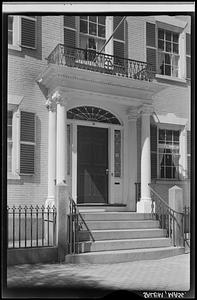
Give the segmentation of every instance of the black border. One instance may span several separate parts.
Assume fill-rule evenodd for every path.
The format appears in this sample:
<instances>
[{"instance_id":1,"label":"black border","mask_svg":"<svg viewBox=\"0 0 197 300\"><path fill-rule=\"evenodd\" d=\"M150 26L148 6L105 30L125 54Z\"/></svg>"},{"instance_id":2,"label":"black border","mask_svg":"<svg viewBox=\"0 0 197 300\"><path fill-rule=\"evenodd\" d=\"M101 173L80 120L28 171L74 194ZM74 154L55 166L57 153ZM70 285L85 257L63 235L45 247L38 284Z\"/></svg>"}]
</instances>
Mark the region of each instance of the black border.
<instances>
[{"instance_id":1,"label":"black border","mask_svg":"<svg viewBox=\"0 0 197 300\"><path fill-rule=\"evenodd\" d=\"M7 207L6 199L7 199L7 148L7 100L7 52L7 16L9 13L3 13L3 23L2 55L3 59L2 78L3 89L2 98L2 141L1 145L2 155L2 182L1 221L1 231L2 235L1 244L1 260L2 264L1 271L1 278L2 298L55 298L105 298L117 296L121 297L134 295L136 297L143 298L143 291L134 291L130 292L126 291L116 291L92 289L84 289L84 287L79 287L79 289L72 290L66 289L27 289L7 289L6 285L7 257L7 250L5 246L7 243L6 231L7 233L6 216L5 212ZM195 237L195 166L195 87L195 24L195 19L194 12L172 12L167 10L164 12L157 11L151 12L146 12L142 11L134 12L123 11L114 13L109 11L100 13L100 15L122 15L135 16L168 15L187 15L191 16L191 40L192 46L191 60L192 64L191 73L191 135L192 136L191 143L191 159L192 163L191 170L191 223L192 237L191 244L190 277L191 287L189 292L186 292L184 298L194 298L195 292ZM50 15L61 15L65 14L72 15L75 13L49 12L36 12L32 11L28 13L10 13L17 15L34 15L34 14L43 16ZM97 12L93 13L80 12L75 15L99 15ZM77 1L65 1L66 4L81 4ZM87 1L83 3L98 4L106 1L93 2L91 1ZM3 4L10 3L17 4L17 1L4 1ZM46 4L50 1L43 1L41 2L37 2L37 4ZM175 4L178 2L165 1L166 5L174 3ZM120 4L124 7L123 3L130 4L129 2L118 2ZM109 2L109 4L118 4L115 2ZM32 3L36 5L36 1ZM26 0L24 3L28 3ZM184 2L185 5L188 2Z\"/></svg>"}]
</instances>

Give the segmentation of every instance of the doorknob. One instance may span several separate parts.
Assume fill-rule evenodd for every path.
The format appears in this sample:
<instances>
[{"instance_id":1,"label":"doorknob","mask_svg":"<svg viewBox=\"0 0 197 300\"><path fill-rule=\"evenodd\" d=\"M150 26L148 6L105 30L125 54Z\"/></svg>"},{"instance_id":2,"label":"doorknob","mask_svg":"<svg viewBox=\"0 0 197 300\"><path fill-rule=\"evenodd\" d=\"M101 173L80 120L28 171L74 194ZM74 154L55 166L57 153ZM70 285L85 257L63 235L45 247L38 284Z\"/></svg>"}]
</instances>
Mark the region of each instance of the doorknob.
<instances>
[{"instance_id":1,"label":"doorknob","mask_svg":"<svg viewBox=\"0 0 197 300\"><path fill-rule=\"evenodd\" d=\"M109 173L109 169L106 169L105 171L107 176Z\"/></svg>"}]
</instances>

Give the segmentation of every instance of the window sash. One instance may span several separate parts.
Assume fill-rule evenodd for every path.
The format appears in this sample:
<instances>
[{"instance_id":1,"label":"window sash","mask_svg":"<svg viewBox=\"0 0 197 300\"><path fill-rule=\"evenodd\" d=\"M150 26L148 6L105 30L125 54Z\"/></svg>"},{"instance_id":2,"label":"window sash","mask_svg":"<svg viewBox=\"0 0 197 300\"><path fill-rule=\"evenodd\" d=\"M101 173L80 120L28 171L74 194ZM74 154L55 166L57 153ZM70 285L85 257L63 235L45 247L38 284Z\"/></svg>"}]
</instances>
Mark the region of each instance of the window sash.
<instances>
[{"instance_id":1,"label":"window sash","mask_svg":"<svg viewBox=\"0 0 197 300\"><path fill-rule=\"evenodd\" d=\"M80 18L80 34L83 34L88 35L93 37L97 37L99 39L105 39L106 29L106 25L99 21L100 20L99 17L96 16L96 20L95 21L91 20L91 17L93 16L83 16L81 17ZM82 32L82 26L84 26L83 29L84 29ZM96 30L94 31L93 32L93 27Z\"/></svg>"},{"instance_id":2,"label":"window sash","mask_svg":"<svg viewBox=\"0 0 197 300\"><path fill-rule=\"evenodd\" d=\"M158 174L159 178L164 179L179 179L179 160L180 156L179 151L180 151L179 142L179 137L180 133L176 130L158 129L158 144L157 148L158 156Z\"/></svg>"}]
</instances>

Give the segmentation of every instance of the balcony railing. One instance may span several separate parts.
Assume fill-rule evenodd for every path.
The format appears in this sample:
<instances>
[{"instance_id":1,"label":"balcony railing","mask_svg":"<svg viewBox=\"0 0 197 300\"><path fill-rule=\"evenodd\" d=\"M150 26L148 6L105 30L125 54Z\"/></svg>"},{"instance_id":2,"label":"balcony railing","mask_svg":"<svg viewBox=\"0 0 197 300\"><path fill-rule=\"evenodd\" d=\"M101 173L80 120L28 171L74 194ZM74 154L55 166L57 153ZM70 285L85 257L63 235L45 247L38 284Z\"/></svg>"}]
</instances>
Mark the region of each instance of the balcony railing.
<instances>
[{"instance_id":1,"label":"balcony railing","mask_svg":"<svg viewBox=\"0 0 197 300\"><path fill-rule=\"evenodd\" d=\"M76 68L89 70L102 73L121 76L140 80L151 81L154 79L155 75L151 65L145 62L128 59L97 52L91 49L87 49L75 48L61 44L58 44L48 57L47 59L48 63L63 65Z\"/></svg>"}]
</instances>

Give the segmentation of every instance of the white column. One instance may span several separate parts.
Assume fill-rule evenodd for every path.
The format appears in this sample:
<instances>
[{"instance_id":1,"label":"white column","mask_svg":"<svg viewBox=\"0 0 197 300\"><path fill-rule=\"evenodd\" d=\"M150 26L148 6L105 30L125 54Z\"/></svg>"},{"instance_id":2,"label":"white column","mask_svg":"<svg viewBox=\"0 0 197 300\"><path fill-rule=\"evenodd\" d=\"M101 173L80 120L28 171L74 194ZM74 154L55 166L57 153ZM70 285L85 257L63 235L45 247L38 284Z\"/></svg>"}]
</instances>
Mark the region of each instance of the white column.
<instances>
[{"instance_id":1,"label":"white column","mask_svg":"<svg viewBox=\"0 0 197 300\"><path fill-rule=\"evenodd\" d=\"M56 169L56 104L50 99L48 99L46 103L46 107L47 107L49 112L48 119L48 194L47 199L45 203L45 207L49 205L51 207L56 204L55 203L55 193L56 193L55 189Z\"/></svg>"},{"instance_id":2,"label":"white column","mask_svg":"<svg viewBox=\"0 0 197 300\"><path fill-rule=\"evenodd\" d=\"M109 39L113 32L113 16L106 16L106 41ZM112 37L110 41L109 41L105 47L105 53L111 55L113 55L113 39Z\"/></svg>"},{"instance_id":3,"label":"white column","mask_svg":"<svg viewBox=\"0 0 197 300\"><path fill-rule=\"evenodd\" d=\"M66 165L67 157L67 135L66 108L65 110L66 103L58 91L57 91L53 94L52 98L54 98L56 103L57 103L57 126L56 147L56 184L64 184L66 183L67 171Z\"/></svg>"},{"instance_id":4,"label":"white column","mask_svg":"<svg viewBox=\"0 0 197 300\"><path fill-rule=\"evenodd\" d=\"M151 183L151 165L150 144L150 116L152 111L152 107L149 105L144 105L141 112L142 121L141 130L141 198L139 202L137 204L137 212L148 213L152 212L151 211L151 201L150 190L148 184Z\"/></svg>"},{"instance_id":5,"label":"white column","mask_svg":"<svg viewBox=\"0 0 197 300\"><path fill-rule=\"evenodd\" d=\"M179 171L181 179L186 179L187 175L187 131L186 126L180 133L180 159L179 164L180 166Z\"/></svg>"},{"instance_id":6,"label":"white column","mask_svg":"<svg viewBox=\"0 0 197 300\"><path fill-rule=\"evenodd\" d=\"M130 110L128 116L128 139L127 137L128 145L128 181L129 179L128 186L128 199L127 203L128 207L129 210L134 211L136 210L135 195L135 183L137 180L137 130L136 126L137 116L137 110Z\"/></svg>"}]
</instances>

